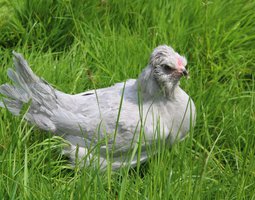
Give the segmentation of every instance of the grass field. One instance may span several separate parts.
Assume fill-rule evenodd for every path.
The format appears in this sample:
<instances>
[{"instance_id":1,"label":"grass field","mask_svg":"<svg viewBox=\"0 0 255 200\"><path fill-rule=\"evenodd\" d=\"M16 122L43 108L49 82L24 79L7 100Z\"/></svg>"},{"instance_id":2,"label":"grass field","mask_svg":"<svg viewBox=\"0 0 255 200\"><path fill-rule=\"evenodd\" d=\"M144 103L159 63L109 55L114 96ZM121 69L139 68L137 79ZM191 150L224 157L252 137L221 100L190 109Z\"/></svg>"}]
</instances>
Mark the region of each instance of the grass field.
<instances>
[{"instance_id":1,"label":"grass field","mask_svg":"<svg viewBox=\"0 0 255 200\"><path fill-rule=\"evenodd\" d=\"M255 199L255 24L255 0L234 0L230 1L214 0L144 1L107 0L87 1L70 0L62 1L53 0L35 1L26 0L10 1L0 0L0 85L9 81L6 74L7 68L13 66L11 51L14 50L23 54L29 62L32 69L59 90L70 93L77 93L93 88L105 87L130 78L136 78L147 63L151 50L160 44L168 44L187 57L191 79L181 81L181 86L193 99L197 108L197 124L185 141L173 145L171 149L162 147L158 153L137 169L101 172L88 168L70 170L66 159L59 155L62 144L60 139L30 126L20 117L14 117L4 109L0 109L0 199L204 199Z\"/></svg>"}]
</instances>

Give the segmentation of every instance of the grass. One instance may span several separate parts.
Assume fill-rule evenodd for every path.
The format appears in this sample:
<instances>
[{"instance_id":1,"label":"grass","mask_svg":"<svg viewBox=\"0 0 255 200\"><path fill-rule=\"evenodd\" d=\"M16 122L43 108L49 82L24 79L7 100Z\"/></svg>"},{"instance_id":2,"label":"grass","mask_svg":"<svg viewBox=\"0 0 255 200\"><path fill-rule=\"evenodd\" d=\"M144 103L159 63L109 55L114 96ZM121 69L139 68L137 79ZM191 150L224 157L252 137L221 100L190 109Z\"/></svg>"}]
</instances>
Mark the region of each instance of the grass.
<instances>
[{"instance_id":1,"label":"grass","mask_svg":"<svg viewBox=\"0 0 255 200\"><path fill-rule=\"evenodd\" d=\"M254 76L255 70L255 2L238 0L230 1L190 1L186 0L174 1L118 1L114 0L98 1L57 1L49 0L33 2L28 0L10 1L0 0L0 58L1 62L0 75L0 84L8 82L6 71L8 67L12 66L11 51L21 52L26 58L35 72L60 90L70 93L77 93L93 88L105 87L130 78L136 78L146 64L153 48L160 44L168 44L187 57L191 79L181 81L181 86L192 96L197 108L197 123L187 139L169 148L162 146L159 152L139 168L130 170L122 169L116 172L105 173L89 168L71 170L65 158L61 157L59 152L63 145L60 138L31 127L21 118L14 117L4 109L0 109L0 199L7 199L255 199L255 80Z\"/></svg>"}]
</instances>

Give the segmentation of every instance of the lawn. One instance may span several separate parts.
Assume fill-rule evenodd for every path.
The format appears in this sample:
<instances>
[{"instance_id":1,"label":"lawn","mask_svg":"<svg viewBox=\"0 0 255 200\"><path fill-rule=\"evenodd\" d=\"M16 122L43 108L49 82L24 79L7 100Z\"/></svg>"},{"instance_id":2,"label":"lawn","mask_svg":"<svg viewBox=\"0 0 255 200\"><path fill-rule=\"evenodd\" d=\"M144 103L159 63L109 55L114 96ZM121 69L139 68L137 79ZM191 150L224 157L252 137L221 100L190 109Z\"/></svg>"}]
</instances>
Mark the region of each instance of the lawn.
<instances>
[{"instance_id":1,"label":"lawn","mask_svg":"<svg viewBox=\"0 0 255 200\"><path fill-rule=\"evenodd\" d=\"M42 77L59 90L73 94L96 88L106 87L131 78L136 78L147 64L151 51L160 44L168 44L181 54L187 56L188 68L191 78L181 80L181 86L194 100L197 110L196 126L185 140L170 147L160 146L158 153L140 166L129 170L125 168L115 171L100 172L91 167L71 169L67 159L59 154L64 142L61 139L31 126L22 117L14 117L6 109L0 109L0 199L175 199L255 199L255 11L255 1L234 0L230 1L214 0L210 1L194 0L165 1L161 0L142 1L108 0L87 1L69 0L64 1L50 0L40 0L36 1L24 0L12 1L0 0L0 84L9 82L6 72L13 64L11 51L14 50L23 54L36 74Z\"/></svg>"}]
</instances>

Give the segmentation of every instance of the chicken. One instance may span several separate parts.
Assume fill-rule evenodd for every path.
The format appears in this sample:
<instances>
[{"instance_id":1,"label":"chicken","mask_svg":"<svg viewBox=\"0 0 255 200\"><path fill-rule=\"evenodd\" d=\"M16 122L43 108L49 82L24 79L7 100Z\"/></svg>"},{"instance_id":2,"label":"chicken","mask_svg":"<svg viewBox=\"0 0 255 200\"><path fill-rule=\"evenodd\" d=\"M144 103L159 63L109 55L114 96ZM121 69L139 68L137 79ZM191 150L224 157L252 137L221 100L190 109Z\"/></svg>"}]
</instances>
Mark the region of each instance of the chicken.
<instances>
[{"instance_id":1,"label":"chicken","mask_svg":"<svg viewBox=\"0 0 255 200\"><path fill-rule=\"evenodd\" d=\"M187 134L192 126L194 126L196 113L194 104L192 100L179 86L179 81L182 76L189 76L185 67L187 63L186 59L168 46L163 45L155 48L150 57L148 65L142 72L137 79L130 79L125 82L118 83L110 87L88 91L83 93L72 95L64 93L55 89L45 81L34 74L21 54L13 52L15 69L8 69L8 75L15 85L6 84L0 85L0 92L3 96L0 99L0 107L6 108L15 115L19 115L23 105L29 103L30 106L24 117L28 121L41 129L52 132L54 134L62 137L69 142L68 148L63 149L63 153L69 157L73 164L78 161L85 166L90 163L99 164L101 169L105 169L110 161L112 169L117 169L128 164L134 167L138 161L143 162L152 154L147 153L148 148L158 140L164 141L170 146L175 142L183 139ZM141 151L137 157L138 148Z\"/></svg>"}]
</instances>

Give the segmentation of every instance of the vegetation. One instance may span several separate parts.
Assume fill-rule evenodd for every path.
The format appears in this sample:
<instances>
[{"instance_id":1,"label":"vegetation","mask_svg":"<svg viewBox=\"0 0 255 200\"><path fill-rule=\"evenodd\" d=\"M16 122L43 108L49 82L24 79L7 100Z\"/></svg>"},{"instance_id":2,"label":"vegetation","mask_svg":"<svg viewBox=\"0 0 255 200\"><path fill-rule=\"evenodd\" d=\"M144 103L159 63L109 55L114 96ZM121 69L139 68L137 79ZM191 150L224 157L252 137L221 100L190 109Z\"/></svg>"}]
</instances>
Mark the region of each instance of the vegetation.
<instances>
[{"instance_id":1,"label":"vegetation","mask_svg":"<svg viewBox=\"0 0 255 200\"><path fill-rule=\"evenodd\" d=\"M197 108L197 121L196 126L185 140L170 147L161 147L157 154L149 159L147 163L135 169L101 172L90 167L70 169L68 161L59 154L63 144L60 138L32 127L26 123L22 117L14 117L6 109L0 109L0 199L255 199L255 47L255 1L250 0L214 1L188 0L171 1L157 0L147 1L103 0L99 1L57 0L22 0L14 1L0 0L0 85L9 81L6 74L7 68L12 66L11 50L22 53L29 62L34 71L60 90L70 93L77 93L93 88L105 87L130 78L136 78L147 63L151 50L160 44L168 44L187 57L191 79L181 81L181 86L192 96Z\"/></svg>"}]
</instances>

